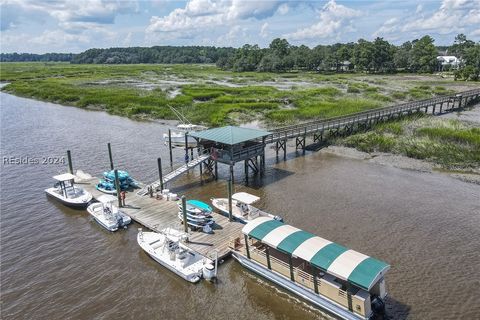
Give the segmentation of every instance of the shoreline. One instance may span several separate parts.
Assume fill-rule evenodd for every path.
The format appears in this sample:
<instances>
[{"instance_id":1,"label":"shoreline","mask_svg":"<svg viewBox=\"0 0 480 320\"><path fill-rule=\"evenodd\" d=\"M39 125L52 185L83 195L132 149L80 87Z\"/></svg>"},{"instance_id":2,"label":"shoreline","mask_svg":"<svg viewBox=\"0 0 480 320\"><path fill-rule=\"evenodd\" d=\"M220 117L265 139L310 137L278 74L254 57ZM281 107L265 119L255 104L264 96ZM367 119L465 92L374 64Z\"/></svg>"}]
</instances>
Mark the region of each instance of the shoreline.
<instances>
[{"instance_id":1,"label":"shoreline","mask_svg":"<svg viewBox=\"0 0 480 320\"><path fill-rule=\"evenodd\" d=\"M332 145L318 151L321 153L328 154L346 158L365 161L377 165L388 166L396 168L424 173L441 174L468 183L480 185L480 167L469 172L463 171L446 170L440 167L440 165L424 160L416 159L390 153L378 152L369 153L357 150L358 149L342 146Z\"/></svg>"}]
</instances>

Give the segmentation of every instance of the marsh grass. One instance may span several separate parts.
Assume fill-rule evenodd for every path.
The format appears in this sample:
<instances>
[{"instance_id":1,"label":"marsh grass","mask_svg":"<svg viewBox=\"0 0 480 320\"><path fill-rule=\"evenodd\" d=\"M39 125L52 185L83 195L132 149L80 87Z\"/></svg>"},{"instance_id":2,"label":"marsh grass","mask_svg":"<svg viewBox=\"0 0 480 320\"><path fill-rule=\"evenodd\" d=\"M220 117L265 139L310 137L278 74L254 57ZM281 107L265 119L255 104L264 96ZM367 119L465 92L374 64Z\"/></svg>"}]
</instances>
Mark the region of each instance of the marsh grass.
<instances>
[{"instance_id":1,"label":"marsh grass","mask_svg":"<svg viewBox=\"0 0 480 320\"><path fill-rule=\"evenodd\" d=\"M351 113L384 106L415 97L427 97L452 92L439 82L433 87L418 80L417 85L404 92L389 89L389 78L350 74L321 74L313 72L267 73L246 72L238 73L220 70L213 65L197 65L193 64L173 65L147 64L121 65L77 65L65 63L1 63L0 81L12 82L2 90L19 95L72 106L104 110L113 114L135 118L150 118L175 119L175 115L170 111L170 106L183 110L192 121L212 126L235 123L237 114L253 119L267 120L276 124L345 115ZM293 82L287 91L273 85L283 82ZM166 92L180 88L180 94L171 99ZM229 83L242 85L238 87L227 86ZM185 81L191 84L177 84L177 81ZM140 86L145 83L149 89ZM303 86L306 81L310 86ZM222 81L226 85L219 85Z\"/></svg>"},{"instance_id":2,"label":"marsh grass","mask_svg":"<svg viewBox=\"0 0 480 320\"><path fill-rule=\"evenodd\" d=\"M429 116L421 117L414 116L395 122L379 124L370 132L356 134L339 141L344 145L356 148L365 152L387 152L404 155L412 158L428 160L438 164L445 169L463 169L480 168L480 128L471 126L457 120L448 120Z\"/></svg>"}]
</instances>

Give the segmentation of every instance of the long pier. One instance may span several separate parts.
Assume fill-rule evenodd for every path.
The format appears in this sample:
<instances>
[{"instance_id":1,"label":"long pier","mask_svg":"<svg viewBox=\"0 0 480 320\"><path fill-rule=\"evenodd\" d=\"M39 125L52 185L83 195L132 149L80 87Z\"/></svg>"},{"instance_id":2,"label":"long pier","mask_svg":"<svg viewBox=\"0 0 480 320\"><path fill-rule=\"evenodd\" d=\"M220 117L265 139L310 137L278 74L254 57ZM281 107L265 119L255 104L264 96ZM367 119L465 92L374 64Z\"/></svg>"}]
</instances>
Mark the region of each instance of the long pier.
<instances>
[{"instance_id":1,"label":"long pier","mask_svg":"<svg viewBox=\"0 0 480 320\"><path fill-rule=\"evenodd\" d=\"M121 210L135 221L145 227L153 231L159 232L169 226L178 230L184 230L178 217L179 208L176 201L170 201L163 198L161 199L147 195L140 195L135 192L127 192L125 201L126 205L121 207ZM189 232L189 240L185 245L192 250L206 257L210 256L214 251L218 252L219 259L223 259L230 254L230 250L229 246L233 238L238 236L241 232L243 225L236 221L229 221L228 217L215 213L214 216L215 223L213 227L213 233L209 234L201 232ZM99 178L94 177L76 180L76 182L89 192L96 198L104 194L95 188Z\"/></svg>"},{"instance_id":2,"label":"long pier","mask_svg":"<svg viewBox=\"0 0 480 320\"><path fill-rule=\"evenodd\" d=\"M461 109L480 97L480 88L451 95L416 101L385 107L333 118L311 121L289 126L287 126L271 130L272 133L263 139L263 143L268 144L275 143L275 147L277 154L282 148L286 157L286 144L287 140L296 138L296 149L301 149L305 150L307 136L313 136L313 144L318 143L323 141L327 135L331 136L348 135L354 132L371 128L374 124L417 112L432 113L433 115L456 111Z\"/></svg>"}]
</instances>

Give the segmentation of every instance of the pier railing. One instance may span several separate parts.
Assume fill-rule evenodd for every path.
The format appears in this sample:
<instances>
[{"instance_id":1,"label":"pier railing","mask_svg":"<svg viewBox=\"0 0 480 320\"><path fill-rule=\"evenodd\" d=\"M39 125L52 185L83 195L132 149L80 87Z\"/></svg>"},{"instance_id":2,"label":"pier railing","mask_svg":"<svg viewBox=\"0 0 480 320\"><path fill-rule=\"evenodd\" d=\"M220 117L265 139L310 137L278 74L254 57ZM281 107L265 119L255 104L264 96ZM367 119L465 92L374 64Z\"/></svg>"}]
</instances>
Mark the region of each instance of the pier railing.
<instances>
[{"instance_id":1,"label":"pier railing","mask_svg":"<svg viewBox=\"0 0 480 320\"><path fill-rule=\"evenodd\" d=\"M455 103L457 100L460 107L462 99L467 99L471 97L478 97L480 94L480 89L474 89L453 95L439 97L404 103L402 104L375 109L360 112L349 115L311 121L289 126L281 127L273 130L272 133L265 138L265 143L272 143L281 140L285 140L316 132L321 132L354 124L371 120L407 113L425 108L425 110L430 107L444 103Z\"/></svg>"},{"instance_id":2,"label":"pier railing","mask_svg":"<svg viewBox=\"0 0 480 320\"><path fill-rule=\"evenodd\" d=\"M243 160L248 159L263 153L264 149L264 144L260 143L248 147L233 151L232 154L230 150L226 150L213 148L211 154L213 159L222 162L238 162Z\"/></svg>"}]
</instances>

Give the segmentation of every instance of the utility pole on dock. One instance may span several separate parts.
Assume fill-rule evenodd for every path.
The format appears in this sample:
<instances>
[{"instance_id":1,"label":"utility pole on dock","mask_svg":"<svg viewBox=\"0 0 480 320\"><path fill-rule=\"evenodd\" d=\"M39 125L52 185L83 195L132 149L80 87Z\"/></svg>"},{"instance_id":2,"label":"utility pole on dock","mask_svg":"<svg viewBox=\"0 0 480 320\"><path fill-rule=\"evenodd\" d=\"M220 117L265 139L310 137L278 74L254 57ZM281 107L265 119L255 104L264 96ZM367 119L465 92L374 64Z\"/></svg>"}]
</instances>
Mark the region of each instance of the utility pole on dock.
<instances>
[{"instance_id":1,"label":"utility pole on dock","mask_svg":"<svg viewBox=\"0 0 480 320\"><path fill-rule=\"evenodd\" d=\"M108 151L109 155L110 165L111 170L114 170L113 159L112 154L110 141L108 144L107 142Z\"/></svg>"},{"instance_id":2,"label":"utility pole on dock","mask_svg":"<svg viewBox=\"0 0 480 320\"><path fill-rule=\"evenodd\" d=\"M118 174L118 170L116 169L114 170L115 180L115 184L117 196L118 202L118 206L119 208L123 206L122 205L120 190L120 186Z\"/></svg>"},{"instance_id":3,"label":"utility pole on dock","mask_svg":"<svg viewBox=\"0 0 480 320\"><path fill-rule=\"evenodd\" d=\"M187 233L188 233L188 227L187 216L187 212L186 197L183 195L181 199L182 203L182 214L183 218L184 232Z\"/></svg>"},{"instance_id":4,"label":"utility pole on dock","mask_svg":"<svg viewBox=\"0 0 480 320\"><path fill-rule=\"evenodd\" d=\"M168 129L168 142L169 148L170 162L170 166L173 167L173 159L172 150L171 133L171 129Z\"/></svg>"},{"instance_id":5,"label":"utility pole on dock","mask_svg":"<svg viewBox=\"0 0 480 320\"><path fill-rule=\"evenodd\" d=\"M162 169L162 165L161 158L157 158L157 161L159 173L159 178L161 190L162 191L164 190L163 177Z\"/></svg>"},{"instance_id":6,"label":"utility pole on dock","mask_svg":"<svg viewBox=\"0 0 480 320\"><path fill-rule=\"evenodd\" d=\"M73 167L71 155L71 151L69 150L67 150L67 156L69 171L69 173L73 174Z\"/></svg>"},{"instance_id":7,"label":"utility pole on dock","mask_svg":"<svg viewBox=\"0 0 480 320\"><path fill-rule=\"evenodd\" d=\"M233 185L232 187L233 182L232 179L229 179L228 182L228 198L229 216L229 221L231 222L233 220L232 217L232 193Z\"/></svg>"}]
</instances>

